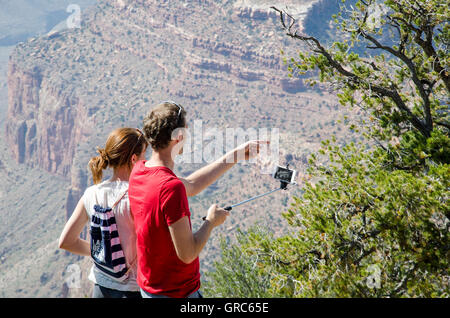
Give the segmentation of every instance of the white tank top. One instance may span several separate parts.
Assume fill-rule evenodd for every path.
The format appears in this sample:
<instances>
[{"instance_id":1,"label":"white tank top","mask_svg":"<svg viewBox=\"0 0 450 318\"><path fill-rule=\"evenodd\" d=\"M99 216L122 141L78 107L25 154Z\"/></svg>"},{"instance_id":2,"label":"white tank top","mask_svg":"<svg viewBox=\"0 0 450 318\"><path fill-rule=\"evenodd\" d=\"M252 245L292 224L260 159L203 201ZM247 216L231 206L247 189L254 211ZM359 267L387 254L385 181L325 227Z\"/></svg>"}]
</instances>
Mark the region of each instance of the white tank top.
<instances>
[{"instance_id":1,"label":"white tank top","mask_svg":"<svg viewBox=\"0 0 450 318\"><path fill-rule=\"evenodd\" d=\"M124 251L127 266L130 270L128 279L123 283L115 281L104 274L94 266L91 269L89 279L99 285L108 288L123 291L140 291L139 287L136 281L137 273L137 266L136 237L134 224L127 192L114 209L115 217L123 251ZM112 207L115 202L123 195L128 188L128 181L116 181L106 180L99 184L90 187L86 189L83 198L84 205L88 215L89 221L91 220L93 207L96 203L104 207Z\"/></svg>"}]
</instances>

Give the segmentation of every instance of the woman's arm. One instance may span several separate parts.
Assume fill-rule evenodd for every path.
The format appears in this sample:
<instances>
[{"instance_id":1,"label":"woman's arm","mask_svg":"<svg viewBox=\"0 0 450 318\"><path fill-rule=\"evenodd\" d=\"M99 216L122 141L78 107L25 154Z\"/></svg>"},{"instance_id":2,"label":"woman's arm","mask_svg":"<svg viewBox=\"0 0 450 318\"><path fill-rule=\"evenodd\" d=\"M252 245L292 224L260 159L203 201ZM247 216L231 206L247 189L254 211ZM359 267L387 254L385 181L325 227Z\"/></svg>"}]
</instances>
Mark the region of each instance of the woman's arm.
<instances>
[{"instance_id":1,"label":"woman's arm","mask_svg":"<svg viewBox=\"0 0 450 318\"><path fill-rule=\"evenodd\" d=\"M59 248L64 249L72 253L81 255L86 256L90 256L90 245L87 241L80 238L80 234L88 221L88 218L84 204L82 199L80 199L72 215L67 222L63 230L59 239Z\"/></svg>"}]
</instances>

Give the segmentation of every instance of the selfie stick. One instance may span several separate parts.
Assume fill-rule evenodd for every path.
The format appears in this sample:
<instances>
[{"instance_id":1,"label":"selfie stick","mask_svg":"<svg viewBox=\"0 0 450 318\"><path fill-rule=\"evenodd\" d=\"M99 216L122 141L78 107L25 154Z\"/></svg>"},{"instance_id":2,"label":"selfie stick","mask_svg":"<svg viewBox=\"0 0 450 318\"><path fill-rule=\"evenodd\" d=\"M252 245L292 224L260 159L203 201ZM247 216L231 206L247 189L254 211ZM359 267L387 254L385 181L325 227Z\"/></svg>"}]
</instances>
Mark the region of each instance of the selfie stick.
<instances>
[{"instance_id":1,"label":"selfie stick","mask_svg":"<svg viewBox=\"0 0 450 318\"><path fill-rule=\"evenodd\" d=\"M228 211L232 210L232 208L243 204L256 199L272 193L282 189L284 188L281 187L270 191L253 197L238 203L234 204L230 206L225 207L225 208L223 209Z\"/></svg>"},{"instance_id":2,"label":"selfie stick","mask_svg":"<svg viewBox=\"0 0 450 318\"><path fill-rule=\"evenodd\" d=\"M288 183L286 182L281 181L281 184L279 188L275 189L265 193L252 197L248 199L232 205L225 207L224 210L231 211L233 207L235 207L243 204L254 200L280 190L285 190L287 187ZM206 216L201 219L206 220Z\"/></svg>"}]
</instances>

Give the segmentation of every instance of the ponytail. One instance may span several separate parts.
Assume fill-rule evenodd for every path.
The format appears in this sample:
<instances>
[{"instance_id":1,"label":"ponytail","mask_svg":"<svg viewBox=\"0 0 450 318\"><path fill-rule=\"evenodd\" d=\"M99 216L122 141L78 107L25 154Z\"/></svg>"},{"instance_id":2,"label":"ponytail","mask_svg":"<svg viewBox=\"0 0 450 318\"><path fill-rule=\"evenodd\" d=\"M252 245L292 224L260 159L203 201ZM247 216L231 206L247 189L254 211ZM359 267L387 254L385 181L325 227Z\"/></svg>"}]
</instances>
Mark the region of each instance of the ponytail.
<instances>
[{"instance_id":1,"label":"ponytail","mask_svg":"<svg viewBox=\"0 0 450 318\"><path fill-rule=\"evenodd\" d=\"M106 153L104 149L102 149L98 148L97 150L99 154L98 156L94 157L91 158L88 165L91 171L93 178L94 185L95 184L97 184L101 182L103 177L103 170L107 168L108 167L108 163L109 161Z\"/></svg>"},{"instance_id":2,"label":"ponytail","mask_svg":"<svg viewBox=\"0 0 450 318\"><path fill-rule=\"evenodd\" d=\"M93 177L94 184L97 184L101 182L103 177L103 171L109 167L114 168L126 165L131 169L131 158L133 154L139 155L145 150L148 144L142 132L135 128L119 128L111 132L109 135L104 148L96 148L99 155L91 158L88 165Z\"/></svg>"}]
</instances>

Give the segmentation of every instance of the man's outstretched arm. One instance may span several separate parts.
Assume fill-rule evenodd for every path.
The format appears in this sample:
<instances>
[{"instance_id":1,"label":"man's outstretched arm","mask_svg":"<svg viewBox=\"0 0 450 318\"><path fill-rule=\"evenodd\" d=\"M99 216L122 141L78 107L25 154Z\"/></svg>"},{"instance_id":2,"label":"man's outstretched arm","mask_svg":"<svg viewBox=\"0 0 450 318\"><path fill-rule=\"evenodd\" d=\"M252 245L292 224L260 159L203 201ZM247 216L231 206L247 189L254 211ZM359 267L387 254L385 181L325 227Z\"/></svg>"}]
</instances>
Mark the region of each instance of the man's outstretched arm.
<instances>
[{"instance_id":1,"label":"man's outstretched arm","mask_svg":"<svg viewBox=\"0 0 450 318\"><path fill-rule=\"evenodd\" d=\"M261 146L267 146L270 141L250 141L234 149L215 161L201 168L185 178L179 178L183 183L186 189L187 196L195 196L213 183L240 160L248 160L256 155L260 152Z\"/></svg>"}]
</instances>

